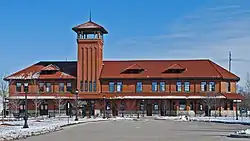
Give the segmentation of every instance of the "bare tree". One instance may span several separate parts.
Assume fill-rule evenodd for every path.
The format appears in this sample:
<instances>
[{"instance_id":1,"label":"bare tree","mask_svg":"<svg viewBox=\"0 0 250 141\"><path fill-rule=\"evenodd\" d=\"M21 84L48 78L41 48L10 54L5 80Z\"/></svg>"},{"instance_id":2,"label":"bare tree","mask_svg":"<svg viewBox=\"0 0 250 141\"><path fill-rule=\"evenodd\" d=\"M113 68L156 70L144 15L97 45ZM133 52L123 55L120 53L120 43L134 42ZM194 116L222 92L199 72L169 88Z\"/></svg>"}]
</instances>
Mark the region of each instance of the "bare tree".
<instances>
[{"instance_id":1,"label":"bare tree","mask_svg":"<svg viewBox=\"0 0 250 141\"><path fill-rule=\"evenodd\" d=\"M57 93L54 100L55 103L58 108L58 113L60 117L61 114L61 107L64 103L65 102L60 95L60 93Z\"/></svg>"},{"instance_id":2,"label":"bare tree","mask_svg":"<svg viewBox=\"0 0 250 141\"><path fill-rule=\"evenodd\" d=\"M6 101L6 97L8 94L8 82L3 80L5 79L3 78L7 75L1 75L0 78L0 95L2 99L1 100L3 109L2 114L2 122L4 122L4 118L6 117L6 103L5 99Z\"/></svg>"},{"instance_id":3,"label":"bare tree","mask_svg":"<svg viewBox=\"0 0 250 141\"><path fill-rule=\"evenodd\" d=\"M217 108L217 103L220 101L216 99L216 96L219 96L218 93L214 92L216 93L208 92L206 94L206 98L204 100L205 103L208 108L208 115L210 118L211 114L212 107L215 107L215 117L217 113L216 114Z\"/></svg>"},{"instance_id":4,"label":"bare tree","mask_svg":"<svg viewBox=\"0 0 250 141\"><path fill-rule=\"evenodd\" d=\"M250 74L248 73L247 72L246 80L245 89L248 95L250 95Z\"/></svg>"},{"instance_id":5,"label":"bare tree","mask_svg":"<svg viewBox=\"0 0 250 141\"><path fill-rule=\"evenodd\" d=\"M14 97L10 99L9 100L9 107L12 113L13 110L15 112L13 113L17 113L19 109L20 104L24 102L23 100L16 98L18 97ZM18 96L17 92L16 94L15 92L14 96Z\"/></svg>"},{"instance_id":6,"label":"bare tree","mask_svg":"<svg viewBox=\"0 0 250 141\"><path fill-rule=\"evenodd\" d=\"M31 100L33 101L35 108L35 115L36 119L38 115L38 110L39 106L45 101L42 99L37 98L39 97L39 92L38 92L35 97L35 98Z\"/></svg>"}]
</instances>

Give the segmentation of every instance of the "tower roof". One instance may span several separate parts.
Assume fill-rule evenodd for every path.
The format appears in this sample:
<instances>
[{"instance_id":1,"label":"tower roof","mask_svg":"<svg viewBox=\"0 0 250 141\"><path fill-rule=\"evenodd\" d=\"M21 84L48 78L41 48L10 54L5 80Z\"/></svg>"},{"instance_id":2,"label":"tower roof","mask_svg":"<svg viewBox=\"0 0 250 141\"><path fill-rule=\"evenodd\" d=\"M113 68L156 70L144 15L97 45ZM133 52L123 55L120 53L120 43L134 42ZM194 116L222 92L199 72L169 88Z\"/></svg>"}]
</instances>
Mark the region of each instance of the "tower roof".
<instances>
[{"instance_id":1,"label":"tower roof","mask_svg":"<svg viewBox=\"0 0 250 141\"><path fill-rule=\"evenodd\" d=\"M94 31L100 31L104 34L107 34L108 33L106 29L100 25L94 22L93 23L90 19L90 21L84 23L76 26L71 29L75 31L75 32L79 31L83 31L87 33L92 33Z\"/></svg>"}]
</instances>

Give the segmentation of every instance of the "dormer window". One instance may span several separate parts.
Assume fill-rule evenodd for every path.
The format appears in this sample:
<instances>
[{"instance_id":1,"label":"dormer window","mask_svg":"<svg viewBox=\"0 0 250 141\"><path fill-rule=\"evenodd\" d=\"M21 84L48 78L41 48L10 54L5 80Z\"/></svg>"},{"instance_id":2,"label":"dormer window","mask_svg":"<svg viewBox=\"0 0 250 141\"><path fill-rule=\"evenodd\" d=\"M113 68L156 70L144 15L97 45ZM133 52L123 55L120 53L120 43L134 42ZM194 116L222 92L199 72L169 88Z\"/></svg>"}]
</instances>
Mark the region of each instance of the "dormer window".
<instances>
[{"instance_id":1,"label":"dormer window","mask_svg":"<svg viewBox=\"0 0 250 141\"><path fill-rule=\"evenodd\" d=\"M137 64L134 64L130 66L128 68L124 69L124 71L120 73L127 74L138 74L144 71L144 68L143 68Z\"/></svg>"},{"instance_id":2,"label":"dormer window","mask_svg":"<svg viewBox=\"0 0 250 141\"><path fill-rule=\"evenodd\" d=\"M168 67L167 67L163 73L181 73L187 69L185 68L179 64L174 64L172 65Z\"/></svg>"},{"instance_id":3,"label":"dormer window","mask_svg":"<svg viewBox=\"0 0 250 141\"><path fill-rule=\"evenodd\" d=\"M53 74L60 70L59 67L55 66L57 65L50 64L46 66L41 69L41 74Z\"/></svg>"}]
</instances>

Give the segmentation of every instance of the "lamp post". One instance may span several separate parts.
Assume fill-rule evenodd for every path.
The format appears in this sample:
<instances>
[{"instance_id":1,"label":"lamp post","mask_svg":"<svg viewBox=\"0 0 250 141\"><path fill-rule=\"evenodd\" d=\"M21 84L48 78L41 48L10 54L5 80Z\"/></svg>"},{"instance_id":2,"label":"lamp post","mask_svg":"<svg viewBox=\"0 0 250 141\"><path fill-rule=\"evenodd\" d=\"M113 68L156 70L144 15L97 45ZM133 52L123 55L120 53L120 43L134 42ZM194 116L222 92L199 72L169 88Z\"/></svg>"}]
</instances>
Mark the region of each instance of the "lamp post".
<instances>
[{"instance_id":1,"label":"lamp post","mask_svg":"<svg viewBox=\"0 0 250 141\"><path fill-rule=\"evenodd\" d=\"M105 113L106 115L106 98L107 97L103 96L103 109L104 107L103 119L107 118L106 117Z\"/></svg>"},{"instance_id":2,"label":"lamp post","mask_svg":"<svg viewBox=\"0 0 250 141\"><path fill-rule=\"evenodd\" d=\"M142 100L143 102L143 110L142 108L143 112L143 116L144 118L144 114L145 106L144 99Z\"/></svg>"},{"instance_id":3,"label":"lamp post","mask_svg":"<svg viewBox=\"0 0 250 141\"><path fill-rule=\"evenodd\" d=\"M78 121L78 93L79 93L78 89L76 89L75 94L75 104L76 112L75 121Z\"/></svg>"},{"instance_id":4,"label":"lamp post","mask_svg":"<svg viewBox=\"0 0 250 141\"><path fill-rule=\"evenodd\" d=\"M24 128L29 128L27 121L28 119L28 108L27 110L28 106L27 98L28 88L28 83L24 83L25 98L25 109L24 122L25 120L23 127Z\"/></svg>"}]
</instances>

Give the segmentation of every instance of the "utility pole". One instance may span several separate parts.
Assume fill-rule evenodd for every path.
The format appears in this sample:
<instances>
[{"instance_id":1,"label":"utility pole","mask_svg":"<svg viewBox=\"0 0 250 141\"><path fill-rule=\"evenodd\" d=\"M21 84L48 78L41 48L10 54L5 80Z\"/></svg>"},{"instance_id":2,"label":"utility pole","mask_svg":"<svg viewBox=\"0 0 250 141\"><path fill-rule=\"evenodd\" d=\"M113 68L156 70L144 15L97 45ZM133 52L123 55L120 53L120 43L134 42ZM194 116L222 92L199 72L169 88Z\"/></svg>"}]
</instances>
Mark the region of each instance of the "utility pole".
<instances>
[{"instance_id":1,"label":"utility pole","mask_svg":"<svg viewBox=\"0 0 250 141\"><path fill-rule=\"evenodd\" d=\"M232 60L232 54L230 50L229 55L229 72L231 72L231 68Z\"/></svg>"}]
</instances>

